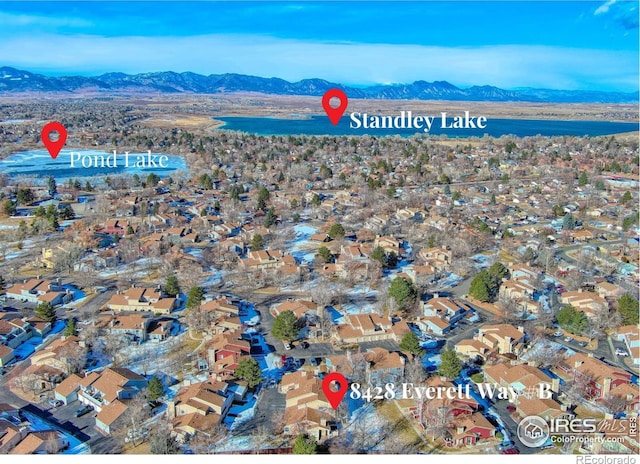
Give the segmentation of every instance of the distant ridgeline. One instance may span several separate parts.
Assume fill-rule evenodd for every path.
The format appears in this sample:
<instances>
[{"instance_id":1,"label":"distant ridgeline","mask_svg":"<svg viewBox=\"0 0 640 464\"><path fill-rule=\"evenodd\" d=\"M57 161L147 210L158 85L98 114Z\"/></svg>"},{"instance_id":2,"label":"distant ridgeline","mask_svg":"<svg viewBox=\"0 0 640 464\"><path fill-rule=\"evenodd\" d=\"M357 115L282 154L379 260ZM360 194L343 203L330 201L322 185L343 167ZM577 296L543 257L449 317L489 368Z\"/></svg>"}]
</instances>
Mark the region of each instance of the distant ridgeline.
<instances>
[{"instance_id":1,"label":"distant ridgeline","mask_svg":"<svg viewBox=\"0 0 640 464\"><path fill-rule=\"evenodd\" d=\"M506 90L491 86L473 86L464 90L445 81L426 82L418 81L408 84L377 85L361 88L348 87L320 79L307 79L292 83L278 78L266 78L236 74L202 75L189 72L160 72L131 75L120 73L109 73L94 77L70 76L51 77L7 67L0 67L0 92L69 92L94 91L107 93L116 92L201 93L255 92L279 95L320 96L330 89L336 87L345 91L350 98L439 100L460 101L506 101L576 103L639 103L639 93L534 89Z\"/></svg>"}]
</instances>

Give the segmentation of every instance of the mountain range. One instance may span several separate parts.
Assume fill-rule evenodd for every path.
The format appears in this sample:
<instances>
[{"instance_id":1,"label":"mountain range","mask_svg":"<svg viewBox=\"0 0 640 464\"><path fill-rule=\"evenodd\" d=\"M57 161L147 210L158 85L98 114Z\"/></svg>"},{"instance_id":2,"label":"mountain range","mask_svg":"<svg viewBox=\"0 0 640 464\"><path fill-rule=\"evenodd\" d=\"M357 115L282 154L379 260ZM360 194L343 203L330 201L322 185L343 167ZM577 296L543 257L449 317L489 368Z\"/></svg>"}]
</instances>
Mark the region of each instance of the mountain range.
<instances>
[{"instance_id":1,"label":"mountain range","mask_svg":"<svg viewBox=\"0 0 640 464\"><path fill-rule=\"evenodd\" d=\"M491 86L474 86L462 89L445 81L426 82L421 80L408 84L375 85L367 87L350 87L316 78L292 82L277 78L267 78L237 74L214 74L206 76L189 72L156 72L131 75L120 73L109 73L94 77L72 76L47 76L9 67L0 67L0 92L63 92L67 93L96 92L108 94L131 93L182 93L213 94L239 92L254 92L279 95L322 96L328 89L337 87L345 91L349 98L440 100L473 101L511 101L534 102L579 103L639 103L639 93L541 89L527 88L515 90L506 90Z\"/></svg>"}]
</instances>

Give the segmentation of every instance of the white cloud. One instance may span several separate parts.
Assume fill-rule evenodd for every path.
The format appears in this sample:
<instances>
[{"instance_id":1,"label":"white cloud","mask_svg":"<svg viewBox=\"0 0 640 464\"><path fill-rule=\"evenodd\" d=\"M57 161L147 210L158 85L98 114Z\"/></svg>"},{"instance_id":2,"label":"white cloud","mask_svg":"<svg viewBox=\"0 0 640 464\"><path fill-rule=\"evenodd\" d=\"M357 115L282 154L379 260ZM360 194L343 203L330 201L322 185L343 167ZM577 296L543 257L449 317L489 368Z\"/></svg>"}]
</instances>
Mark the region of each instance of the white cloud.
<instances>
[{"instance_id":1,"label":"white cloud","mask_svg":"<svg viewBox=\"0 0 640 464\"><path fill-rule=\"evenodd\" d=\"M493 85L504 88L523 87L540 87L564 89L607 89L638 90L638 54L633 52L577 49L541 46L510 45L457 48L406 45L316 42L247 35L210 35L186 37L120 37L112 38L93 36L48 35L43 36L14 37L0 42L0 54L3 64L30 70L72 74L97 74L109 71L133 73L169 70L213 74L231 72L269 77L279 77L292 81L313 77L350 84L368 84L386 82L404 83L416 80L446 80L458 86Z\"/></svg>"},{"instance_id":2,"label":"white cloud","mask_svg":"<svg viewBox=\"0 0 640 464\"><path fill-rule=\"evenodd\" d=\"M28 26L41 26L44 28L51 28L70 27L75 28L88 27L92 26L92 23L84 19L72 17L64 17L46 16L22 14L15 14L3 12L0 11L0 24L3 24L3 29L10 28L20 28Z\"/></svg>"},{"instance_id":3,"label":"white cloud","mask_svg":"<svg viewBox=\"0 0 640 464\"><path fill-rule=\"evenodd\" d=\"M608 12L611 6L615 4L617 0L608 0L603 4L596 9L594 13L596 15L604 14Z\"/></svg>"}]
</instances>

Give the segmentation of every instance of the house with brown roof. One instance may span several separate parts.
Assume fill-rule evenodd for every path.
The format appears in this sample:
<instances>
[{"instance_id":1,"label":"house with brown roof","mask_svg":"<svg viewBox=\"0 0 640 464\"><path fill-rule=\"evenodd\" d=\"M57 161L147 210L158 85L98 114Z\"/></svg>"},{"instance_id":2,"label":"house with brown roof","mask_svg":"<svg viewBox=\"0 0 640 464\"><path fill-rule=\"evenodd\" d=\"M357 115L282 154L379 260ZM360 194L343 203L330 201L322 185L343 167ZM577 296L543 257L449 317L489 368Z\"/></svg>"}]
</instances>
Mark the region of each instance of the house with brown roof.
<instances>
[{"instance_id":1,"label":"house with brown roof","mask_svg":"<svg viewBox=\"0 0 640 464\"><path fill-rule=\"evenodd\" d=\"M610 365L593 357L591 354L576 353L567 358L558 366L558 370L563 373L569 379L573 379L582 375L587 383L586 390L587 398L593 399L597 401L605 398L609 395L615 395L618 387L631 383L632 374L618 367Z\"/></svg>"},{"instance_id":2,"label":"house with brown roof","mask_svg":"<svg viewBox=\"0 0 640 464\"><path fill-rule=\"evenodd\" d=\"M147 311L142 312L113 314L104 314L100 315L94 325L101 333L119 335L124 337L133 342L143 342L147 340L148 329L150 324L153 319L153 313Z\"/></svg>"},{"instance_id":3,"label":"house with brown roof","mask_svg":"<svg viewBox=\"0 0 640 464\"><path fill-rule=\"evenodd\" d=\"M366 362L366 374L367 380L370 385L377 385L381 386L390 383L399 383L404 379L405 359L398 352L391 352L383 348L375 347L377 348L371 348L363 354Z\"/></svg>"},{"instance_id":4,"label":"house with brown roof","mask_svg":"<svg viewBox=\"0 0 640 464\"><path fill-rule=\"evenodd\" d=\"M113 295L106 305L107 309L114 311L150 311L154 313L168 314L177 307L177 302L176 298L167 297L158 289L154 289L138 287L133 287L122 293L119 292Z\"/></svg>"},{"instance_id":5,"label":"house with brown roof","mask_svg":"<svg viewBox=\"0 0 640 464\"><path fill-rule=\"evenodd\" d=\"M423 314L428 317L432 316L436 316L441 318L452 324L463 318L470 309L467 305L451 298L441 297L436 293L433 298L423 302L421 302L422 306Z\"/></svg>"},{"instance_id":6,"label":"house with brown roof","mask_svg":"<svg viewBox=\"0 0 640 464\"><path fill-rule=\"evenodd\" d=\"M445 271L451 264L453 256L451 250L441 247L432 247L428 248L423 248L418 252L417 257L422 263L431 266L438 271Z\"/></svg>"},{"instance_id":7,"label":"house with brown roof","mask_svg":"<svg viewBox=\"0 0 640 464\"><path fill-rule=\"evenodd\" d=\"M452 448L462 448L492 442L496 433L496 428L479 412L461 415L456 418L452 426L447 430L442 438L445 446Z\"/></svg>"},{"instance_id":8,"label":"house with brown roof","mask_svg":"<svg viewBox=\"0 0 640 464\"><path fill-rule=\"evenodd\" d=\"M0 419L0 454L9 454L19 442L23 440L27 432L25 429L20 427L5 419Z\"/></svg>"},{"instance_id":9,"label":"house with brown roof","mask_svg":"<svg viewBox=\"0 0 640 464\"><path fill-rule=\"evenodd\" d=\"M44 431L39 431L29 432L26 437L15 446L9 454L19 455L36 454L56 454L63 450L69 446L69 442L62 434L54 430L48 430Z\"/></svg>"},{"instance_id":10,"label":"house with brown roof","mask_svg":"<svg viewBox=\"0 0 640 464\"><path fill-rule=\"evenodd\" d=\"M65 336L55 340L44 349L35 352L30 356L31 365L42 366L49 366L62 371L66 373L70 373L84 364L84 359L83 355L86 351L86 347L84 341L75 336ZM80 357L80 362L77 361Z\"/></svg>"},{"instance_id":11,"label":"house with brown roof","mask_svg":"<svg viewBox=\"0 0 640 464\"><path fill-rule=\"evenodd\" d=\"M0 314L0 344L7 346L12 349L16 348L25 341L33 337L33 333L29 323L11 313L6 313L4 314Z\"/></svg>"},{"instance_id":12,"label":"house with brown roof","mask_svg":"<svg viewBox=\"0 0 640 464\"><path fill-rule=\"evenodd\" d=\"M393 322L389 317L383 317L373 313L368 314L350 314L345 317L345 323L336 325L333 336L336 341L340 343L357 343L369 341L390 340L394 340L399 341L404 335L410 331L406 321Z\"/></svg>"},{"instance_id":13,"label":"house with brown roof","mask_svg":"<svg viewBox=\"0 0 640 464\"><path fill-rule=\"evenodd\" d=\"M126 404L118 400L115 400L102 408L100 412L96 415L95 422L96 427L106 433L111 434L125 418L125 413L128 407Z\"/></svg>"},{"instance_id":14,"label":"house with brown roof","mask_svg":"<svg viewBox=\"0 0 640 464\"><path fill-rule=\"evenodd\" d=\"M572 418L573 414L567 411L567 406L552 398L548 398L528 397L522 396L517 398L516 403L516 413L522 418L533 415L540 417L547 421L554 419L558 419L562 418L567 419Z\"/></svg>"},{"instance_id":15,"label":"house with brown roof","mask_svg":"<svg viewBox=\"0 0 640 464\"><path fill-rule=\"evenodd\" d=\"M241 339L242 334L240 329L235 331L226 331L222 333L215 334L211 340L205 344L206 360L210 370L217 379L221 381L235 378L235 371L241 359L249 355L250 351L250 342L246 340Z\"/></svg>"},{"instance_id":16,"label":"house with brown roof","mask_svg":"<svg viewBox=\"0 0 640 464\"><path fill-rule=\"evenodd\" d=\"M184 385L175 397L167 404L169 416L174 419L174 427L181 428L184 433L192 433L201 429L203 425L216 425L225 417L233 401L233 393L229 392L227 383L213 380ZM196 419L195 415L203 416ZM202 419L208 416L207 420Z\"/></svg>"},{"instance_id":17,"label":"house with brown roof","mask_svg":"<svg viewBox=\"0 0 640 464\"><path fill-rule=\"evenodd\" d=\"M556 378L553 379L539 369L533 366L525 364L513 365L505 363L497 363L497 364L485 367L484 372L485 378L487 382L500 385L514 391L518 397L530 398L545 397L548 395L544 392L552 391L558 394L559 388L559 380Z\"/></svg>"},{"instance_id":18,"label":"house with brown roof","mask_svg":"<svg viewBox=\"0 0 640 464\"><path fill-rule=\"evenodd\" d=\"M213 313L214 318L221 317L230 317L239 315L239 310L240 302L225 296L221 296L217 298L201 304L201 310L203 311Z\"/></svg>"},{"instance_id":19,"label":"house with brown roof","mask_svg":"<svg viewBox=\"0 0 640 464\"><path fill-rule=\"evenodd\" d=\"M130 399L137 395L141 390L147 386L147 379L140 375L126 368L121 368L111 367L99 373L93 372L87 375L79 381L79 385L78 400L84 404L91 405L96 411L100 412L104 407L117 400L125 400Z\"/></svg>"},{"instance_id":20,"label":"house with brown roof","mask_svg":"<svg viewBox=\"0 0 640 464\"><path fill-rule=\"evenodd\" d=\"M333 436L337 435L338 429L333 413L327 410L321 410L310 407L304 407L300 408L293 406L285 409L284 426L283 430L285 435L293 437L303 433L317 441L319 443Z\"/></svg>"},{"instance_id":21,"label":"house with brown roof","mask_svg":"<svg viewBox=\"0 0 640 464\"><path fill-rule=\"evenodd\" d=\"M55 387L54 391L54 395L55 399L62 401L64 404L68 404L78 399L78 392L80 388L80 382L84 379L76 374L72 374L65 379L59 384Z\"/></svg>"},{"instance_id":22,"label":"house with brown roof","mask_svg":"<svg viewBox=\"0 0 640 464\"><path fill-rule=\"evenodd\" d=\"M491 353L519 355L522 350L525 336L524 330L521 326L517 328L509 324L488 324L479 328L473 339L464 339L460 341L454 346L454 350L461 355L472 359L478 357L485 360Z\"/></svg>"},{"instance_id":23,"label":"house with brown roof","mask_svg":"<svg viewBox=\"0 0 640 464\"><path fill-rule=\"evenodd\" d=\"M310 316L317 316L318 306L316 303L308 300L295 300L293 301L288 301L272 306L270 312L272 316L276 317L284 312L289 311L293 312L297 319Z\"/></svg>"},{"instance_id":24,"label":"house with brown roof","mask_svg":"<svg viewBox=\"0 0 640 464\"><path fill-rule=\"evenodd\" d=\"M14 350L10 347L6 345L2 344L0 344L0 367L3 367L9 364L14 358Z\"/></svg>"},{"instance_id":25,"label":"house with brown roof","mask_svg":"<svg viewBox=\"0 0 640 464\"><path fill-rule=\"evenodd\" d=\"M20 284L16 284L7 289L6 293L6 297L26 301L37 304L43 302L48 302L55 306L63 304L73 299L73 294L65 289L56 282L50 280L35 278L24 282Z\"/></svg>"},{"instance_id":26,"label":"house with brown roof","mask_svg":"<svg viewBox=\"0 0 640 464\"><path fill-rule=\"evenodd\" d=\"M396 256L402 256L404 251L401 241L392 236L383 236L377 235L374 241L374 248L381 247L387 254L392 252L396 254Z\"/></svg>"},{"instance_id":27,"label":"house with brown roof","mask_svg":"<svg viewBox=\"0 0 640 464\"><path fill-rule=\"evenodd\" d=\"M562 293L559 298L561 303L566 305L570 305L575 309L584 312L589 317L594 317L598 312L609 311L609 303L604 298L593 292L584 291L580 289L581 290Z\"/></svg>"},{"instance_id":28,"label":"house with brown roof","mask_svg":"<svg viewBox=\"0 0 640 464\"><path fill-rule=\"evenodd\" d=\"M619 326L616 331L618 340L620 340L624 342L633 362L636 366L640 364L640 328L636 325Z\"/></svg>"}]
</instances>

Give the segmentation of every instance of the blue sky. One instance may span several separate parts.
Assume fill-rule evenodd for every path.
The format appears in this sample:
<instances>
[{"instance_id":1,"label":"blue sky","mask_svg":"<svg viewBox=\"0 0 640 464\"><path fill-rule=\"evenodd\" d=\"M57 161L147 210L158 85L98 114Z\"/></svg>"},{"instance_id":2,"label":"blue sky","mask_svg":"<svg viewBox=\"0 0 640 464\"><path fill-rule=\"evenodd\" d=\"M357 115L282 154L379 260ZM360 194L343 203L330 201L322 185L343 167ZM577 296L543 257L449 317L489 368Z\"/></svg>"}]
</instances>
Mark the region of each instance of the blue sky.
<instances>
[{"instance_id":1,"label":"blue sky","mask_svg":"<svg viewBox=\"0 0 640 464\"><path fill-rule=\"evenodd\" d=\"M112 71L135 73L172 70L212 74L231 72L295 80L316 77L351 85L446 80L458 86L493 85L504 88L537 87L568 89L638 91L638 1L609 0L605 1L449 2L285 2L151 2L0 2L0 64L52 75L96 75Z\"/></svg>"}]
</instances>

